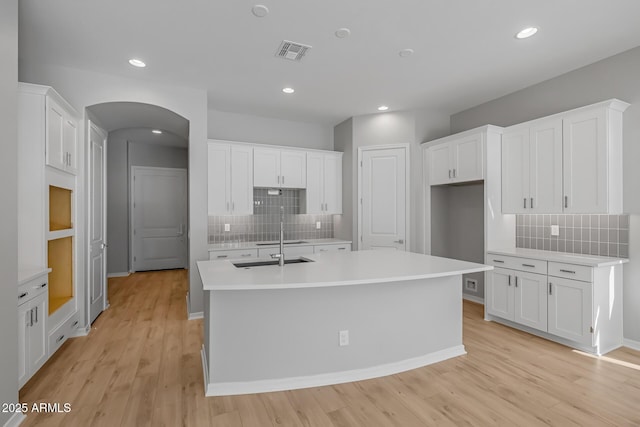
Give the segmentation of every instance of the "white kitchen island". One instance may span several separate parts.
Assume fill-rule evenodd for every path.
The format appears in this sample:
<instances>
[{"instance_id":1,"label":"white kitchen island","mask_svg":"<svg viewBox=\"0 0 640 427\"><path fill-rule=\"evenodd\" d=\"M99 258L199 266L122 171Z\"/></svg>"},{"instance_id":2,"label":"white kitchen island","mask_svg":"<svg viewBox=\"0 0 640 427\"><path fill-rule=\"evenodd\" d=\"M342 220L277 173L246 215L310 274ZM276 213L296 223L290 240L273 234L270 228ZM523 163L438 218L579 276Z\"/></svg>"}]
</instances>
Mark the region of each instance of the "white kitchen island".
<instances>
[{"instance_id":1,"label":"white kitchen island","mask_svg":"<svg viewBox=\"0 0 640 427\"><path fill-rule=\"evenodd\" d=\"M325 253L305 256L312 262L279 266L238 268L229 261L199 261L198 266L205 293L203 362L206 396L254 393L310 387L374 378L413 369L464 354L462 339L462 274L491 270L490 266L400 251L357 251L346 253ZM348 345L340 345L340 331L348 331Z\"/></svg>"}]
</instances>

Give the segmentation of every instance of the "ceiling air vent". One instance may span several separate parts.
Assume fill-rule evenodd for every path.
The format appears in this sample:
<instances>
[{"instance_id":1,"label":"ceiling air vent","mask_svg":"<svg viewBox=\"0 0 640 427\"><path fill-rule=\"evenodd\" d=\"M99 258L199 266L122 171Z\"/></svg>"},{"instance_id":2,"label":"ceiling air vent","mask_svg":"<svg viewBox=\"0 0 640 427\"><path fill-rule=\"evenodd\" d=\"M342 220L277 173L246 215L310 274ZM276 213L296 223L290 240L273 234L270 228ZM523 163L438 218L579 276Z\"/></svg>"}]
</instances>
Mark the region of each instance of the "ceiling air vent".
<instances>
[{"instance_id":1,"label":"ceiling air vent","mask_svg":"<svg viewBox=\"0 0 640 427\"><path fill-rule=\"evenodd\" d=\"M306 45L290 41L284 40L281 44L275 56L285 59L296 61L300 61L311 47L311 46Z\"/></svg>"}]
</instances>

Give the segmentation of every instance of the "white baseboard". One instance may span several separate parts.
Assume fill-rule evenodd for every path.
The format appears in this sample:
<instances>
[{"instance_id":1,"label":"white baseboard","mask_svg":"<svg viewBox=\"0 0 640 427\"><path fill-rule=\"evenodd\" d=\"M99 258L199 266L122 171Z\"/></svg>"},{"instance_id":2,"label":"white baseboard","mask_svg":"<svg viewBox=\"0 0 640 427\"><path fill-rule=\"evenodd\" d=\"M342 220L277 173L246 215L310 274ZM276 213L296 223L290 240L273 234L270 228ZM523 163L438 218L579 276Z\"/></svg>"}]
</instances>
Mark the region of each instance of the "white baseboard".
<instances>
[{"instance_id":1,"label":"white baseboard","mask_svg":"<svg viewBox=\"0 0 640 427\"><path fill-rule=\"evenodd\" d=\"M187 292L186 297L187 318L190 320L200 319L204 317L204 313L202 311L200 312L191 312L190 305L189 292Z\"/></svg>"},{"instance_id":2,"label":"white baseboard","mask_svg":"<svg viewBox=\"0 0 640 427\"><path fill-rule=\"evenodd\" d=\"M640 351L640 342L628 339L624 339L623 342L623 346L627 347L634 350Z\"/></svg>"},{"instance_id":3,"label":"white baseboard","mask_svg":"<svg viewBox=\"0 0 640 427\"><path fill-rule=\"evenodd\" d=\"M208 388L209 380L209 375L207 359L204 345L203 343L201 350L201 358L202 362L203 372L204 385L205 395Z\"/></svg>"},{"instance_id":4,"label":"white baseboard","mask_svg":"<svg viewBox=\"0 0 640 427\"><path fill-rule=\"evenodd\" d=\"M91 329L91 327L92 326L88 325L84 327L79 327L74 330L72 334L72 337L80 337L87 336L89 333Z\"/></svg>"},{"instance_id":5,"label":"white baseboard","mask_svg":"<svg viewBox=\"0 0 640 427\"><path fill-rule=\"evenodd\" d=\"M203 348L202 352L203 366L203 372L205 379L205 396L219 396L260 393L316 387L365 380L391 375L415 369L455 357L466 354L463 344L417 357L383 365L360 369L315 375L285 378L239 382L211 383L206 366L206 355Z\"/></svg>"},{"instance_id":6,"label":"white baseboard","mask_svg":"<svg viewBox=\"0 0 640 427\"><path fill-rule=\"evenodd\" d=\"M16 427L20 425L26 418L26 414L19 412L15 412L12 416L4 425L4 427Z\"/></svg>"},{"instance_id":7,"label":"white baseboard","mask_svg":"<svg viewBox=\"0 0 640 427\"><path fill-rule=\"evenodd\" d=\"M483 305L484 305L484 298L482 298L475 296L463 293L463 299L473 302Z\"/></svg>"},{"instance_id":8,"label":"white baseboard","mask_svg":"<svg viewBox=\"0 0 640 427\"><path fill-rule=\"evenodd\" d=\"M107 274L107 278L123 277L127 277L131 274L128 272L118 272L114 273L109 273Z\"/></svg>"}]
</instances>

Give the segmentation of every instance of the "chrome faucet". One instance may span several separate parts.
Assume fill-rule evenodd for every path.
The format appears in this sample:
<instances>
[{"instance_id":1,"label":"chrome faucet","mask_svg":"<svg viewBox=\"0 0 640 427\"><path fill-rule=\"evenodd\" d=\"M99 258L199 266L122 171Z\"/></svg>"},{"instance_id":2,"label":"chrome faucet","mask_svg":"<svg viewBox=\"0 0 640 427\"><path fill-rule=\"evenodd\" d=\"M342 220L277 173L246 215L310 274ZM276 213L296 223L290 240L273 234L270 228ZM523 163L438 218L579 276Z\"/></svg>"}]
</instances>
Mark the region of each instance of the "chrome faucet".
<instances>
[{"instance_id":1,"label":"chrome faucet","mask_svg":"<svg viewBox=\"0 0 640 427\"><path fill-rule=\"evenodd\" d=\"M275 259L277 258L279 262L278 263L280 267L283 267L285 263L284 248L284 207L285 206L281 205L280 210L281 210L280 221L280 228L279 253L270 255Z\"/></svg>"}]
</instances>

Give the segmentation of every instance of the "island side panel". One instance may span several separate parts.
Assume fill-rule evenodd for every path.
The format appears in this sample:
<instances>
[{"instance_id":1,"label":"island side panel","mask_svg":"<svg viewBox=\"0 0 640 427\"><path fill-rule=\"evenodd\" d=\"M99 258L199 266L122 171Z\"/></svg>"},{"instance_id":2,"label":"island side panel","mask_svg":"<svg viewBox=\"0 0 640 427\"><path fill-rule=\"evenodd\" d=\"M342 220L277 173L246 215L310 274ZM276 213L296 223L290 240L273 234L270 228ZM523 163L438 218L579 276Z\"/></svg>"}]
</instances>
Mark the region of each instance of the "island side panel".
<instances>
[{"instance_id":1,"label":"island side panel","mask_svg":"<svg viewBox=\"0 0 640 427\"><path fill-rule=\"evenodd\" d=\"M208 324L209 333L208 354L209 384L247 383L274 379L278 380L344 372L391 364L462 346L462 310L461 275L440 278L347 286L337 286L294 289L222 291L209 291ZM349 346L339 346L339 334L340 330L349 330Z\"/></svg>"}]
</instances>

